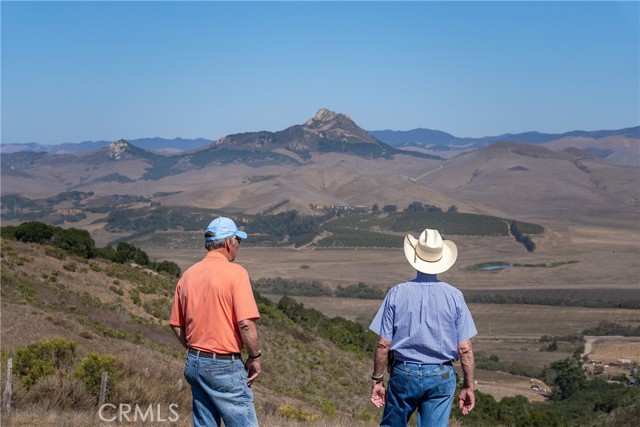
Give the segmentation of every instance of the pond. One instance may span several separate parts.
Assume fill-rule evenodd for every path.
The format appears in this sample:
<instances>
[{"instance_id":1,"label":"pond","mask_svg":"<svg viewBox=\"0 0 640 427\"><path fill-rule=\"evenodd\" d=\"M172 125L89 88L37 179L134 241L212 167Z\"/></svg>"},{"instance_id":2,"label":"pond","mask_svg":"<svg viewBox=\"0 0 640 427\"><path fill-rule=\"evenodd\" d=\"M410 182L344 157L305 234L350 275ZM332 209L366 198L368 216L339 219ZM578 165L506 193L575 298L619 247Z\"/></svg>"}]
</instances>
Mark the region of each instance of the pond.
<instances>
[{"instance_id":1,"label":"pond","mask_svg":"<svg viewBox=\"0 0 640 427\"><path fill-rule=\"evenodd\" d=\"M511 264L502 262L498 262L494 263L489 263L479 264L474 266L475 269L481 271L491 271L507 269L511 268L512 266Z\"/></svg>"}]
</instances>

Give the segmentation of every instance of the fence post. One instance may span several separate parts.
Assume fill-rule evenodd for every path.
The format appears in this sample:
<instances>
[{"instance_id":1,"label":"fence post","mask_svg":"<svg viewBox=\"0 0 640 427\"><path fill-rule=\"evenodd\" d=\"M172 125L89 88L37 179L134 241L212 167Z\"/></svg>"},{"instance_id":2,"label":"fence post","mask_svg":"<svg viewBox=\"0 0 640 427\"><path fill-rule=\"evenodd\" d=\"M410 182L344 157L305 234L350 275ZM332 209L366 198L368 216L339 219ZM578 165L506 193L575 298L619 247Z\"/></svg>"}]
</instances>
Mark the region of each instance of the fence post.
<instances>
[{"instance_id":1,"label":"fence post","mask_svg":"<svg viewBox=\"0 0 640 427\"><path fill-rule=\"evenodd\" d=\"M108 372L104 371L101 378L100 393L98 404L99 408L100 407L105 403L106 399L107 384L108 376Z\"/></svg>"},{"instance_id":2,"label":"fence post","mask_svg":"<svg viewBox=\"0 0 640 427\"><path fill-rule=\"evenodd\" d=\"M12 386L12 358L9 358L7 362L7 376L6 385L2 397L3 401L2 405L2 409L4 410L7 421L7 425L10 425L11 413Z\"/></svg>"}]
</instances>

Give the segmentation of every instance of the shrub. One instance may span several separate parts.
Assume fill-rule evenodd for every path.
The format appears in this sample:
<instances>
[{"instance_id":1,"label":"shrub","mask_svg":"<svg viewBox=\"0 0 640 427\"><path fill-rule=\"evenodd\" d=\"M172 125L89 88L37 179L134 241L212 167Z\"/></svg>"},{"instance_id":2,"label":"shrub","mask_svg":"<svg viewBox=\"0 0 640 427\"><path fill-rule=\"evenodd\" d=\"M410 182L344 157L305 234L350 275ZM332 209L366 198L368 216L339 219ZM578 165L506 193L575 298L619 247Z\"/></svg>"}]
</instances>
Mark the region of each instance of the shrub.
<instances>
[{"instance_id":1,"label":"shrub","mask_svg":"<svg viewBox=\"0 0 640 427\"><path fill-rule=\"evenodd\" d=\"M317 420L319 417L318 415L309 413L301 409L296 408L288 405L284 405L278 408L278 414L286 418L299 421L308 422Z\"/></svg>"},{"instance_id":2,"label":"shrub","mask_svg":"<svg viewBox=\"0 0 640 427\"><path fill-rule=\"evenodd\" d=\"M107 371L108 375L108 382L111 388L116 384L120 376L120 371L118 367L118 361L115 356L107 354L101 355L96 352L90 352L87 356L82 359L74 371L73 376L83 382L86 386L88 391L93 395L98 396L100 392L102 373Z\"/></svg>"},{"instance_id":3,"label":"shrub","mask_svg":"<svg viewBox=\"0 0 640 427\"><path fill-rule=\"evenodd\" d=\"M50 246L45 246L45 255L61 260L65 259L66 257L66 253L62 250L56 247Z\"/></svg>"},{"instance_id":4,"label":"shrub","mask_svg":"<svg viewBox=\"0 0 640 427\"><path fill-rule=\"evenodd\" d=\"M130 293L131 299L134 304L139 306L142 304L142 300L138 291L136 290L131 290Z\"/></svg>"},{"instance_id":5,"label":"shrub","mask_svg":"<svg viewBox=\"0 0 640 427\"><path fill-rule=\"evenodd\" d=\"M74 272L77 270L77 266L74 262L70 262L68 263L63 265L63 268L68 271L73 272Z\"/></svg>"},{"instance_id":6,"label":"shrub","mask_svg":"<svg viewBox=\"0 0 640 427\"><path fill-rule=\"evenodd\" d=\"M15 363L15 369L16 375L26 387L31 387L43 376L55 374L57 370L70 368L75 358L76 343L73 341L67 341L59 337L54 338L54 339L25 347L21 347L16 350Z\"/></svg>"},{"instance_id":7,"label":"shrub","mask_svg":"<svg viewBox=\"0 0 640 427\"><path fill-rule=\"evenodd\" d=\"M81 381L77 379L53 375L41 377L34 386L29 389L24 398L27 403L37 405L46 411L53 410L63 411L68 410L90 410L95 404L95 400L92 396L88 394L85 384Z\"/></svg>"},{"instance_id":8,"label":"shrub","mask_svg":"<svg viewBox=\"0 0 640 427\"><path fill-rule=\"evenodd\" d=\"M161 261L153 264L155 270L159 273L166 272L175 277L181 277L181 270L179 266L175 262L169 261Z\"/></svg>"},{"instance_id":9,"label":"shrub","mask_svg":"<svg viewBox=\"0 0 640 427\"><path fill-rule=\"evenodd\" d=\"M360 281L357 285L352 285L344 287L339 285L335 293L335 297L349 298L372 299L383 299L387 293L383 290L375 287L371 285L366 284Z\"/></svg>"},{"instance_id":10,"label":"shrub","mask_svg":"<svg viewBox=\"0 0 640 427\"><path fill-rule=\"evenodd\" d=\"M122 296L124 295L124 291L120 288L117 287L113 285L112 285L108 288L115 293L120 296Z\"/></svg>"}]
</instances>

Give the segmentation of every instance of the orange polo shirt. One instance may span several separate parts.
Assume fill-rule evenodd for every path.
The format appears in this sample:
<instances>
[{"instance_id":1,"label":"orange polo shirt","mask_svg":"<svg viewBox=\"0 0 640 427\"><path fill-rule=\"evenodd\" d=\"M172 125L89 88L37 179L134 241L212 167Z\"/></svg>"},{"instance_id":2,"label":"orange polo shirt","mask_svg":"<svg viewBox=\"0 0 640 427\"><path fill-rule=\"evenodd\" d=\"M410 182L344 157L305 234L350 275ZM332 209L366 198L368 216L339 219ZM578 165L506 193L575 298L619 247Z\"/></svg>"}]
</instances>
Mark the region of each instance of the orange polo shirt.
<instances>
[{"instance_id":1,"label":"orange polo shirt","mask_svg":"<svg viewBox=\"0 0 640 427\"><path fill-rule=\"evenodd\" d=\"M259 314L252 291L247 271L242 266L228 261L224 255L214 251L209 251L203 260L195 264L184 273L176 287L173 306L170 318L170 326L184 326L187 345L195 349L221 354L238 353L244 348L238 325L239 321L249 319L254 320L259 318Z\"/></svg>"}]
</instances>

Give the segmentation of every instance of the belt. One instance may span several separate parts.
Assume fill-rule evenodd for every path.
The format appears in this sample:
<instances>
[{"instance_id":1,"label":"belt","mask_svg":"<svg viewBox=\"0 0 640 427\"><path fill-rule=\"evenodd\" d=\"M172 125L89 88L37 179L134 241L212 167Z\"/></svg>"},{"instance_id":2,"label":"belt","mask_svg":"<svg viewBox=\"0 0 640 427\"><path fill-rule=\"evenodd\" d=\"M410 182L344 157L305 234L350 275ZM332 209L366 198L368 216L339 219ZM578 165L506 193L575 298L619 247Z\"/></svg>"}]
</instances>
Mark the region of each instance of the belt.
<instances>
[{"instance_id":1,"label":"belt","mask_svg":"<svg viewBox=\"0 0 640 427\"><path fill-rule=\"evenodd\" d=\"M425 363L409 361L403 361L395 360L394 362L394 366L399 365L408 364L422 366L438 366L442 367L447 366L452 366L453 362L452 361L448 361L443 363Z\"/></svg>"},{"instance_id":2,"label":"belt","mask_svg":"<svg viewBox=\"0 0 640 427\"><path fill-rule=\"evenodd\" d=\"M198 350L193 348L189 348L187 353L195 355L199 357L214 359L221 360L230 360L241 359L240 353L220 354Z\"/></svg>"}]
</instances>

